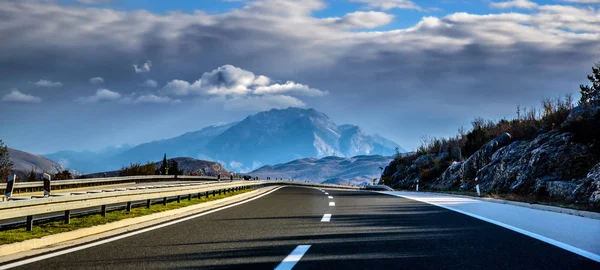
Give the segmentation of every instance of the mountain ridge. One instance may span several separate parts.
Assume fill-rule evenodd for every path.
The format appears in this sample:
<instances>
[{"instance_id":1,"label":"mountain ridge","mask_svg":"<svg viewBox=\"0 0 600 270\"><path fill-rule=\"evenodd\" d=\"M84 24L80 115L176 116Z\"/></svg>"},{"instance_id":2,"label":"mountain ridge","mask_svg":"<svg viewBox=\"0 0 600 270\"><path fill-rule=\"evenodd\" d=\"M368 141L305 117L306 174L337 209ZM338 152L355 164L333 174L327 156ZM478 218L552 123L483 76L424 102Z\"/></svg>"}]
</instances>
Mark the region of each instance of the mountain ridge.
<instances>
[{"instance_id":1,"label":"mountain ridge","mask_svg":"<svg viewBox=\"0 0 600 270\"><path fill-rule=\"evenodd\" d=\"M142 163L159 160L165 152L168 156L188 157L219 162L227 169L241 172L250 171L266 164L275 164L308 157L321 158L327 156L336 156L349 157L359 155L393 155L396 147L404 151L399 145L378 135L369 135L358 126L346 124L338 126L325 114L314 109L307 109L290 107L286 109L273 109L250 115L240 121L219 125L213 125L171 138L144 143L119 152L111 156L105 156L73 162L67 157L54 153L46 156L58 160L63 160L65 164L86 163L86 172L114 170L130 163ZM79 158L71 155L71 159Z\"/></svg>"},{"instance_id":2,"label":"mountain ridge","mask_svg":"<svg viewBox=\"0 0 600 270\"><path fill-rule=\"evenodd\" d=\"M360 185L372 182L373 178L378 178L380 171L379 167L384 167L393 159L391 156L371 155L358 155L360 156L348 157L327 156L319 159L315 158L303 158L284 163L272 165L267 165L251 172L248 174L262 178L270 177L273 179L277 178L292 179L295 181L306 181L318 183L345 184L349 184Z\"/></svg>"}]
</instances>

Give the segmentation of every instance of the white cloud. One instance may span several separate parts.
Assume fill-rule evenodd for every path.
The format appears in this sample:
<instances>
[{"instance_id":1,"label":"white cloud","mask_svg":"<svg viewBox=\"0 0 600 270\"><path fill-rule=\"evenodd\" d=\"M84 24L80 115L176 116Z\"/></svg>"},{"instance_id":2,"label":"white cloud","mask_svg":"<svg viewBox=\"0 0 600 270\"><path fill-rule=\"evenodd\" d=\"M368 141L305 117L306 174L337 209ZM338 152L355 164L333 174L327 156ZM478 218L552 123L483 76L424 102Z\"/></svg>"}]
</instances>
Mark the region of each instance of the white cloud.
<instances>
[{"instance_id":1,"label":"white cloud","mask_svg":"<svg viewBox=\"0 0 600 270\"><path fill-rule=\"evenodd\" d=\"M301 96L323 96L328 94L328 92L308 87L307 85L300 84L290 81L289 81L284 84L275 84L264 86L260 86L255 89L253 93L259 95L268 95L289 94L293 94Z\"/></svg>"},{"instance_id":2,"label":"white cloud","mask_svg":"<svg viewBox=\"0 0 600 270\"><path fill-rule=\"evenodd\" d=\"M253 82L254 85L259 86L265 86L271 84L271 79L263 75L260 75L256 77L256 78Z\"/></svg>"},{"instance_id":3,"label":"white cloud","mask_svg":"<svg viewBox=\"0 0 600 270\"><path fill-rule=\"evenodd\" d=\"M2 101L9 102L13 102L32 103L39 103L43 100L39 97L37 97L30 95L22 93L16 89L13 89L10 94L5 95L2 99Z\"/></svg>"},{"instance_id":4,"label":"white cloud","mask_svg":"<svg viewBox=\"0 0 600 270\"><path fill-rule=\"evenodd\" d=\"M264 110L272 108L303 107L307 105L295 96L307 96L314 97L327 95L328 92L313 88L306 85L290 81L283 83L278 83L263 75L256 76L254 73L231 65L224 65L210 72L205 72L199 79L192 83L181 80L174 80L166 84L160 92L165 95L181 97L190 96L196 96L203 97L213 102L223 103L226 110L244 110L251 111Z\"/></svg>"},{"instance_id":5,"label":"white cloud","mask_svg":"<svg viewBox=\"0 0 600 270\"><path fill-rule=\"evenodd\" d=\"M512 0L514 1L500 2L494 2L490 3L490 7L495 8L503 9L512 8L533 9L539 6L535 3L528 0Z\"/></svg>"},{"instance_id":6,"label":"white cloud","mask_svg":"<svg viewBox=\"0 0 600 270\"><path fill-rule=\"evenodd\" d=\"M118 93L107 89L98 89L96 92L93 96L77 98L76 101L83 104L90 103L113 101L119 100L121 98L121 94Z\"/></svg>"},{"instance_id":7,"label":"white cloud","mask_svg":"<svg viewBox=\"0 0 600 270\"><path fill-rule=\"evenodd\" d=\"M135 104L146 103L154 103L158 104L165 103L169 103L173 101L171 98L164 96L159 96L152 94L148 94L150 95L144 95L137 97L133 103Z\"/></svg>"},{"instance_id":8,"label":"white cloud","mask_svg":"<svg viewBox=\"0 0 600 270\"><path fill-rule=\"evenodd\" d=\"M140 66L139 66L136 64L133 65L134 69L136 73L145 73L150 71L151 69L152 63L150 61L146 61L145 63Z\"/></svg>"},{"instance_id":9,"label":"white cloud","mask_svg":"<svg viewBox=\"0 0 600 270\"><path fill-rule=\"evenodd\" d=\"M369 11L365 12L361 11L350 13L341 18L333 18L329 19L329 20L348 28L365 28L365 29L378 27L383 26L389 24L393 20L394 16L383 12Z\"/></svg>"},{"instance_id":10,"label":"white cloud","mask_svg":"<svg viewBox=\"0 0 600 270\"><path fill-rule=\"evenodd\" d=\"M230 65L224 65L210 72L204 73L200 79L192 83L181 80L173 80L163 87L162 93L177 96L199 95L212 96L241 96L273 94L294 94L308 96L322 96L328 94L326 92L290 81L283 84L274 83L271 79L263 75L256 76L252 72Z\"/></svg>"},{"instance_id":11,"label":"white cloud","mask_svg":"<svg viewBox=\"0 0 600 270\"><path fill-rule=\"evenodd\" d=\"M41 87L49 87L53 88L55 87L59 87L63 86L63 83L59 82L55 82L48 80L44 80L42 79L38 81L33 83L35 85Z\"/></svg>"},{"instance_id":12,"label":"white cloud","mask_svg":"<svg viewBox=\"0 0 600 270\"><path fill-rule=\"evenodd\" d=\"M147 87L154 88L158 86L158 84L155 80L149 79L147 79L142 85Z\"/></svg>"},{"instance_id":13,"label":"white cloud","mask_svg":"<svg viewBox=\"0 0 600 270\"><path fill-rule=\"evenodd\" d=\"M351 2L366 3L368 8L373 9L389 10L392 9L407 9L422 10L422 8L413 2L409 0L351 0Z\"/></svg>"},{"instance_id":14,"label":"white cloud","mask_svg":"<svg viewBox=\"0 0 600 270\"><path fill-rule=\"evenodd\" d=\"M89 82L92 84L102 84L104 83L104 79L101 77L94 77L89 80Z\"/></svg>"},{"instance_id":15,"label":"white cloud","mask_svg":"<svg viewBox=\"0 0 600 270\"><path fill-rule=\"evenodd\" d=\"M191 94L191 85L187 81L179 80L172 80L172 81L168 83L163 87L162 92L166 94L178 96L186 96Z\"/></svg>"}]
</instances>

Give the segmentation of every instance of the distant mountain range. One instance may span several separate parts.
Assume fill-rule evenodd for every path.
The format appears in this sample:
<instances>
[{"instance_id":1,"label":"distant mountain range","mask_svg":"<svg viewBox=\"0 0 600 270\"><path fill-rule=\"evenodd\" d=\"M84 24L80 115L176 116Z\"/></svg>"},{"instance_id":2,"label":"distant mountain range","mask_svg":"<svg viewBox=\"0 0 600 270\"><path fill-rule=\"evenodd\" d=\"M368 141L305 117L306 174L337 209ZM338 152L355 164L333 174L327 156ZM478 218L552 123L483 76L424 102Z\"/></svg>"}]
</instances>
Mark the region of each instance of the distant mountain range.
<instances>
[{"instance_id":1,"label":"distant mountain range","mask_svg":"<svg viewBox=\"0 0 600 270\"><path fill-rule=\"evenodd\" d=\"M313 109L290 108L281 110L274 109L249 116L241 121L222 125L214 125L173 138L141 144L133 147L129 146L108 149L101 152L85 152L63 151L45 156L61 163L65 167L88 173L120 169L124 165L134 162L158 161L166 153L168 157L189 157L219 162L228 169L240 172L249 171L266 164L275 164L308 157L319 158L330 156L349 157L359 155L393 155L397 146L401 152L405 152L399 145L378 135L369 135L358 126L350 125L337 125L326 115Z\"/></svg>"},{"instance_id":2,"label":"distant mountain range","mask_svg":"<svg viewBox=\"0 0 600 270\"><path fill-rule=\"evenodd\" d=\"M254 176L258 176L262 179L268 177L274 178L292 179L295 181L306 181L318 183L345 184L354 184L358 185L372 182L373 178L378 178L381 173L380 167L385 167L392 160L391 156L372 155L368 156L362 155L349 158L331 156L319 159L313 158L304 158L281 164L264 166L248 174Z\"/></svg>"}]
</instances>

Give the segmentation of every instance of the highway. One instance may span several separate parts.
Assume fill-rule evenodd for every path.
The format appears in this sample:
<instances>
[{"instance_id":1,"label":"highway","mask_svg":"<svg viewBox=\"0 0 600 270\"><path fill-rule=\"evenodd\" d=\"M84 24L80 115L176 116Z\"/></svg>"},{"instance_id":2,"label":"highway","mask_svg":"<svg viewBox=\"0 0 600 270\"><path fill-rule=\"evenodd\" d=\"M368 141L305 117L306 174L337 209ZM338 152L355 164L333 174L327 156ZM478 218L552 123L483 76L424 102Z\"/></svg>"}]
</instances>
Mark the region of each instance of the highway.
<instances>
[{"instance_id":1,"label":"highway","mask_svg":"<svg viewBox=\"0 0 600 270\"><path fill-rule=\"evenodd\" d=\"M18 269L230 269L348 269L482 269L600 269L600 264L578 255L513 231L455 212L417 201L366 191L349 191L300 187L283 187L263 197L232 207L163 227L60 255L18 266Z\"/></svg>"}]
</instances>

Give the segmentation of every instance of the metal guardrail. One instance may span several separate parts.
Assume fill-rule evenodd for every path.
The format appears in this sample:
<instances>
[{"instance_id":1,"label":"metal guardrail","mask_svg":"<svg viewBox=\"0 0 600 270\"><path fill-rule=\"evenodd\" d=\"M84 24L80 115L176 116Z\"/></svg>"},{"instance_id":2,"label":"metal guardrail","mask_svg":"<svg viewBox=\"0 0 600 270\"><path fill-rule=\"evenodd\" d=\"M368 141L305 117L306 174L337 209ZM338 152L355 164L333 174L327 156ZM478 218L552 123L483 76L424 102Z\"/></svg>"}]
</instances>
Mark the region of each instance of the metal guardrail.
<instances>
[{"instance_id":1,"label":"metal guardrail","mask_svg":"<svg viewBox=\"0 0 600 270\"><path fill-rule=\"evenodd\" d=\"M313 187L354 189L361 189L358 187L327 184L320 184L286 181L266 181L245 181L206 183L163 184L112 189L81 192L72 192L68 195L50 196L27 200L15 200L0 202L0 220L6 220L27 217L27 230L32 230L34 216L55 213L64 212L64 222L69 223L72 210L101 207L101 215L106 216L107 205L122 204L126 203L126 210L131 212L132 202L146 201L147 208L151 206L152 200L162 199L163 204L166 204L168 198L176 197L179 201L182 196L189 198L213 195L231 191L275 185L289 185Z\"/></svg>"},{"instance_id":2,"label":"metal guardrail","mask_svg":"<svg viewBox=\"0 0 600 270\"><path fill-rule=\"evenodd\" d=\"M120 204L126 203L128 212L131 210L132 202L141 201L146 201L148 208L152 200L162 199L165 204L168 198L172 198L206 196L218 194L225 192L256 187L261 187L272 184L262 181L239 181L235 182L225 182L209 184L191 184L161 185L132 189L122 191L104 192L89 192L78 195L58 196L51 196L42 198L27 200L13 200L0 203L0 219L4 220L27 217L27 230L32 230L34 216L60 212L65 212L65 222L69 222L72 210L74 210L97 207L101 207L101 214L106 216L106 209L107 205Z\"/></svg>"},{"instance_id":3,"label":"metal guardrail","mask_svg":"<svg viewBox=\"0 0 600 270\"><path fill-rule=\"evenodd\" d=\"M55 180L51 182L51 187L54 189L61 189L78 187L103 185L124 183L129 182L145 182L157 180L161 181L166 180L195 180L216 181L218 177L204 176L177 176L177 177L170 175L151 175L149 176L135 176L117 177L95 178L68 180ZM43 189L43 181L35 182L19 182L14 184L14 192L17 193L39 191ZM4 194L7 184L3 182L0 186L0 193ZM234 180L241 180L238 178L234 178ZM228 179L222 178L222 180L230 180Z\"/></svg>"}]
</instances>

